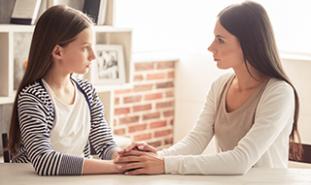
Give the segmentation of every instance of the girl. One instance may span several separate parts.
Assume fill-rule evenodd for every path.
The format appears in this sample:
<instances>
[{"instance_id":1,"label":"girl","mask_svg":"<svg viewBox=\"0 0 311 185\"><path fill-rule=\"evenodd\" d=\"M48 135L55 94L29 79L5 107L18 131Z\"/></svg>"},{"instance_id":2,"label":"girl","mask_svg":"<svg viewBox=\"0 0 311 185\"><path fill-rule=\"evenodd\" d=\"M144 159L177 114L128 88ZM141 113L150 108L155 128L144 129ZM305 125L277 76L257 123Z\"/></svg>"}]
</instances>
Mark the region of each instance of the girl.
<instances>
[{"instance_id":1,"label":"girl","mask_svg":"<svg viewBox=\"0 0 311 185\"><path fill-rule=\"evenodd\" d=\"M130 170L127 174L156 174L161 173L194 174L243 174L253 167L280 168L287 168L289 151L289 141L299 140L297 125L299 106L297 92L282 69L272 29L267 13L261 5L253 2L246 2L230 6L219 13L217 22L214 31L215 38L208 49L212 54L219 69L233 69L234 73L225 75L221 77L213 83L201 114L197 123L191 132L181 141L169 148L161 151L156 154L156 150L150 146L142 144L134 144L122 152L122 156L116 160L124 171ZM215 155L207 155L202 153L211 140L215 136L219 153ZM295 148L291 153L300 154L299 148ZM151 152L147 153L131 149L135 148Z\"/></svg>"},{"instance_id":2,"label":"girl","mask_svg":"<svg viewBox=\"0 0 311 185\"><path fill-rule=\"evenodd\" d=\"M116 166L111 160L117 155L118 149L112 137L111 131L103 115L103 106L91 84L84 80L77 80L72 77L72 73L84 74L88 71L91 63L94 59L92 21L82 13L66 6L59 5L50 8L39 18L33 34L26 72L18 89L14 104L9 137L9 146L13 156L13 162L31 162L38 175L73 175L107 173L118 173ZM90 159L90 149L91 145L101 160Z\"/></svg>"}]
</instances>

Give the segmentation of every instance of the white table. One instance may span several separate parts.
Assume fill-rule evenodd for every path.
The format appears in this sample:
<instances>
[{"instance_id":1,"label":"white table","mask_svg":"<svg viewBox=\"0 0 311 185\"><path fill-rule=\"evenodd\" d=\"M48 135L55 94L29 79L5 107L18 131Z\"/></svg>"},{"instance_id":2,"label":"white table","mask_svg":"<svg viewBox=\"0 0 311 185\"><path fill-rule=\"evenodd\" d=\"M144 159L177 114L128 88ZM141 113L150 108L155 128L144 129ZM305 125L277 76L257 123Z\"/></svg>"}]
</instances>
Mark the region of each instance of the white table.
<instances>
[{"instance_id":1,"label":"white table","mask_svg":"<svg viewBox=\"0 0 311 185\"><path fill-rule=\"evenodd\" d=\"M242 176L211 176L189 175L169 175L137 176L115 175L100 175L78 176L40 176L36 175L31 165L27 164L20 164L0 163L0 185L53 185L57 184L72 185L93 185L97 184L104 185L135 185L139 184L144 185L170 185L168 184L177 185L223 185L227 184L234 185L311 185L311 169L252 169L246 174Z\"/></svg>"}]
</instances>

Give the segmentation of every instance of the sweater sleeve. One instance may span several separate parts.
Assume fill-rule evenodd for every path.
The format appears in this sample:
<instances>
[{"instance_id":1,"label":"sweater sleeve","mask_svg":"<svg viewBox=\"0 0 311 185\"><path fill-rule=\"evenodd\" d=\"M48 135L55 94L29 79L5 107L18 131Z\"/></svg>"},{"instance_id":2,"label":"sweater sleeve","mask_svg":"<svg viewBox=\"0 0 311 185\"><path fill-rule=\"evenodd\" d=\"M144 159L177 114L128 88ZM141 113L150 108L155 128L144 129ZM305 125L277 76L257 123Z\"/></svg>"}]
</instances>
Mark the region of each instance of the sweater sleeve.
<instances>
[{"instance_id":1,"label":"sweater sleeve","mask_svg":"<svg viewBox=\"0 0 311 185\"><path fill-rule=\"evenodd\" d=\"M113 153L117 150L117 146L114 140L113 139L111 130L108 123L105 118L104 115L104 109L103 105L96 92L94 88L92 88L92 93L91 114L91 122L90 141L96 153L101 159L110 160L112 157Z\"/></svg>"},{"instance_id":2,"label":"sweater sleeve","mask_svg":"<svg viewBox=\"0 0 311 185\"><path fill-rule=\"evenodd\" d=\"M24 92L20 92L18 99L18 109L19 124L21 135L21 139L26 149L27 155L35 170L39 175L80 175L82 170L83 158L71 156L60 153L53 150L49 139L50 135L49 131L53 125L48 123L52 121L48 117L50 111L46 109L40 101L37 96L32 93Z\"/></svg>"},{"instance_id":3,"label":"sweater sleeve","mask_svg":"<svg viewBox=\"0 0 311 185\"><path fill-rule=\"evenodd\" d=\"M261 157L265 153L288 124L292 124L295 105L294 95L292 87L283 81L279 83L276 83L266 88L257 107L256 115L254 123L252 127L246 135L241 139L236 147L232 150L212 155L191 155L185 156L181 155L175 156L164 156L165 164L165 169L166 173L181 174L243 174L247 172Z\"/></svg>"},{"instance_id":4,"label":"sweater sleeve","mask_svg":"<svg viewBox=\"0 0 311 185\"><path fill-rule=\"evenodd\" d=\"M224 75L213 83L207 97L202 110L196 124L192 129L182 140L175 144L171 147L158 152L159 155L164 156L187 155L194 155L201 154L205 149L211 140L214 134L214 127L215 115L219 100L219 93L230 75Z\"/></svg>"}]
</instances>

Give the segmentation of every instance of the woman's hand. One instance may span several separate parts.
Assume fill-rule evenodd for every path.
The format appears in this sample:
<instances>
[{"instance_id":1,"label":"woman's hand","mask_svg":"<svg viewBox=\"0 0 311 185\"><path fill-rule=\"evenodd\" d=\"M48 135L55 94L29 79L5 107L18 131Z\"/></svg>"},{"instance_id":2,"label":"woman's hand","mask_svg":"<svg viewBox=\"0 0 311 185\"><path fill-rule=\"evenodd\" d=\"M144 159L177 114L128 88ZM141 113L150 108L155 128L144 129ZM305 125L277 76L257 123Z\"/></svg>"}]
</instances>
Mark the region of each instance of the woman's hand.
<instances>
[{"instance_id":1,"label":"woman's hand","mask_svg":"<svg viewBox=\"0 0 311 185\"><path fill-rule=\"evenodd\" d=\"M117 166L119 170L123 171L125 174L129 175L150 174L162 174L165 172L164 159L160 156L154 153L150 152L143 152L135 150L131 150L130 152L125 153L114 160L114 162L119 166Z\"/></svg>"},{"instance_id":2,"label":"woman's hand","mask_svg":"<svg viewBox=\"0 0 311 185\"><path fill-rule=\"evenodd\" d=\"M149 152L156 153L157 151L158 150L154 147L145 143L132 143L132 144L122 150L118 152L120 156L121 155L124 155L122 154L127 153L131 151L131 150L135 150Z\"/></svg>"}]
</instances>

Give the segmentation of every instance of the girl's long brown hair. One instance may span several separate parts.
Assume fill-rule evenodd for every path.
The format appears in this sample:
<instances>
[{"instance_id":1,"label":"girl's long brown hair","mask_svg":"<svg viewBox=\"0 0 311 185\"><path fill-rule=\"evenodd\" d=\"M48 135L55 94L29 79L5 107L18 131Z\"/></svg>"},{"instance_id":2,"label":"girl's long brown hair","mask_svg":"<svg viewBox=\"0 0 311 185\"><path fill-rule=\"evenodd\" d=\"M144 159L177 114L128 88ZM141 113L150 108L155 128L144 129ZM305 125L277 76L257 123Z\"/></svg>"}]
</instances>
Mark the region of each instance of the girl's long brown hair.
<instances>
[{"instance_id":1,"label":"girl's long brown hair","mask_svg":"<svg viewBox=\"0 0 311 185\"><path fill-rule=\"evenodd\" d=\"M293 88L295 97L295 109L293 121L293 127L290 136L290 143L296 142L300 144L290 145L290 159L300 159L302 156L302 148L298 128L299 106L299 99L298 94L295 88L284 71L281 62L275 40L271 23L265 9L260 4L246 0L246 2L229 6L220 12L218 16L221 25L238 39L240 43L244 56L246 66L250 65L263 74L269 77L279 79L285 81Z\"/></svg>"},{"instance_id":2,"label":"girl's long brown hair","mask_svg":"<svg viewBox=\"0 0 311 185\"><path fill-rule=\"evenodd\" d=\"M9 133L9 149L13 154L17 152L20 146L21 142L21 137L19 123L18 113L17 109L18 101L18 96L22 89L27 86L37 81L45 76L50 68L52 64L52 52L55 46L59 45L63 47L74 40L79 33L83 30L90 27L92 25L92 21L85 15L79 11L63 5L58 5L52 7L45 11L39 19L35 27L33 35L29 54L28 59L28 64L25 73L17 91L13 107L11 122Z\"/></svg>"}]
</instances>

